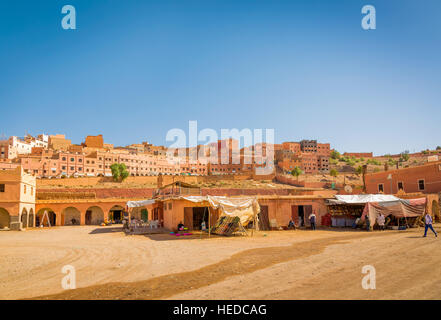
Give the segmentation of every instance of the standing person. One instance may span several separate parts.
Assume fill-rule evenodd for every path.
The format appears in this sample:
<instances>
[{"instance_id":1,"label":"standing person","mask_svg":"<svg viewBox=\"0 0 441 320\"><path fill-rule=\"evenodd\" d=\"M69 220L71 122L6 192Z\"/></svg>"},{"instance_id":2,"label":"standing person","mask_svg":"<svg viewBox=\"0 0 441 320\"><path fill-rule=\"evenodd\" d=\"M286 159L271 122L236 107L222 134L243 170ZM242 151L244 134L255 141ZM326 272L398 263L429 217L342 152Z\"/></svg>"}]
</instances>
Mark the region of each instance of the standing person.
<instances>
[{"instance_id":1,"label":"standing person","mask_svg":"<svg viewBox=\"0 0 441 320\"><path fill-rule=\"evenodd\" d=\"M380 214L377 218L377 222L380 228L380 230L385 230L385 218L383 214L381 212Z\"/></svg>"},{"instance_id":2,"label":"standing person","mask_svg":"<svg viewBox=\"0 0 441 320\"><path fill-rule=\"evenodd\" d=\"M369 231L370 231L370 220L368 215L367 214L365 218L366 220L366 230Z\"/></svg>"},{"instance_id":3,"label":"standing person","mask_svg":"<svg viewBox=\"0 0 441 320\"><path fill-rule=\"evenodd\" d=\"M316 216L314 210L313 212L309 217L310 222L311 226L312 231L313 230L316 230Z\"/></svg>"},{"instance_id":4,"label":"standing person","mask_svg":"<svg viewBox=\"0 0 441 320\"><path fill-rule=\"evenodd\" d=\"M425 237L427 236L427 232L429 228L430 228L437 238L437 232L433 229L432 222L432 217L428 214L430 213L426 213L425 220L425 232L423 237Z\"/></svg>"}]
</instances>

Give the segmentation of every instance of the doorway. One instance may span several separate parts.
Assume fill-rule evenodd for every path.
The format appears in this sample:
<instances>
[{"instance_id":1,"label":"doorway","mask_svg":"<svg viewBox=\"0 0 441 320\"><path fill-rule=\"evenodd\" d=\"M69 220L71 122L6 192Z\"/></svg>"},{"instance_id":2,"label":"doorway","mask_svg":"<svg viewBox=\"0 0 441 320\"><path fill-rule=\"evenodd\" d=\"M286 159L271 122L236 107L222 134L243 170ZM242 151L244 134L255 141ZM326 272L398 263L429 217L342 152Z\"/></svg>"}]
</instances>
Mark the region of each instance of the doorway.
<instances>
[{"instance_id":1,"label":"doorway","mask_svg":"<svg viewBox=\"0 0 441 320\"><path fill-rule=\"evenodd\" d=\"M259 230L270 230L270 226L268 212L268 206L260 206L260 211L258 215L259 219Z\"/></svg>"},{"instance_id":2,"label":"doorway","mask_svg":"<svg viewBox=\"0 0 441 320\"><path fill-rule=\"evenodd\" d=\"M192 224L193 230L201 230L201 227L202 221L205 221L205 225L208 226L209 211L209 207L193 207L193 211L192 220L193 220Z\"/></svg>"},{"instance_id":3,"label":"doorway","mask_svg":"<svg viewBox=\"0 0 441 320\"><path fill-rule=\"evenodd\" d=\"M291 207L291 216L293 220L294 221L298 221L299 225L300 226L304 226L306 225L305 220L305 216L307 220L312 212L312 205L294 205L292 206Z\"/></svg>"},{"instance_id":4,"label":"doorway","mask_svg":"<svg viewBox=\"0 0 441 320\"><path fill-rule=\"evenodd\" d=\"M85 224L87 225L91 225L92 219L92 212L91 210L87 210L85 216Z\"/></svg>"}]
</instances>

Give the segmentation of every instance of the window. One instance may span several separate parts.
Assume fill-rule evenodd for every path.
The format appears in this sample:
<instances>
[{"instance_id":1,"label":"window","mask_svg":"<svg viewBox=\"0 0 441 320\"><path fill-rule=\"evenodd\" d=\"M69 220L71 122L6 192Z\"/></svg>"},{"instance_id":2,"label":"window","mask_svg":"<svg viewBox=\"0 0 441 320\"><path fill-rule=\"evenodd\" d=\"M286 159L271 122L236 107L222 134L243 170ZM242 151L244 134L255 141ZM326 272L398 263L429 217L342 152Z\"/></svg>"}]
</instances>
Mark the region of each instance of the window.
<instances>
[{"instance_id":1,"label":"window","mask_svg":"<svg viewBox=\"0 0 441 320\"><path fill-rule=\"evenodd\" d=\"M74 167L70 167L70 170L73 171L76 169Z\"/></svg>"},{"instance_id":2,"label":"window","mask_svg":"<svg viewBox=\"0 0 441 320\"><path fill-rule=\"evenodd\" d=\"M378 187L378 192L384 192L384 188L383 184L379 184Z\"/></svg>"},{"instance_id":3,"label":"window","mask_svg":"<svg viewBox=\"0 0 441 320\"><path fill-rule=\"evenodd\" d=\"M66 161L66 157L62 157L62 161Z\"/></svg>"},{"instance_id":4,"label":"window","mask_svg":"<svg viewBox=\"0 0 441 320\"><path fill-rule=\"evenodd\" d=\"M398 182L398 190L404 190L403 183L404 182Z\"/></svg>"},{"instance_id":5,"label":"window","mask_svg":"<svg viewBox=\"0 0 441 320\"><path fill-rule=\"evenodd\" d=\"M168 209L171 210L172 208L172 203L170 202L168 206Z\"/></svg>"},{"instance_id":6,"label":"window","mask_svg":"<svg viewBox=\"0 0 441 320\"><path fill-rule=\"evenodd\" d=\"M73 162L76 160L74 158L70 158L70 161Z\"/></svg>"},{"instance_id":7,"label":"window","mask_svg":"<svg viewBox=\"0 0 441 320\"><path fill-rule=\"evenodd\" d=\"M418 189L420 190L424 190L425 188L425 182L422 178L421 180L418 180Z\"/></svg>"},{"instance_id":8,"label":"window","mask_svg":"<svg viewBox=\"0 0 441 320\"><path fill-rule=\"evenodd\" d=\"M0 184L0 192L5 192L5 184Z\"/></svg>"}]
</instances>

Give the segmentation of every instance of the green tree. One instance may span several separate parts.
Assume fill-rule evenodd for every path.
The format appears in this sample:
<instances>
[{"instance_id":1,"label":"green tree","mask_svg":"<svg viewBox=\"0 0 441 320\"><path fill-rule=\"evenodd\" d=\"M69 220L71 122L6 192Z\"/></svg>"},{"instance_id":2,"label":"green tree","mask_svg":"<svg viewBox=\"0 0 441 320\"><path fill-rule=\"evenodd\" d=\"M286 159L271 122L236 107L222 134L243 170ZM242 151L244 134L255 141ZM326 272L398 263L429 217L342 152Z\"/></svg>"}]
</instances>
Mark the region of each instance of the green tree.
<instances>
[{"instance_id":1,"label":"green tree","mask_svg":"<svg viewBox=\"0 0 441 320\"><path fill-rule=\"evenodd\" d=\"M331 153L331 158L336 160L339 159L340 159L341 154L337 151L335 150L334 149Z\"/></svg>"},{"instance_id":2,"label":"green tree","mask_svg":"<svg viewBox=\"0 0 441 320\"><path fill-rule=\"evenodd\" d=\"M402 154L401 152L400 158L400 162L407 162L409 159L410 158L409 153L403 152Z\"/></svg>"},{"instance_id":3,"label":"green tree","mask_svg":"<svg viewBox=\"0 0 441 320\"><path fill-rule=\"evenodd\" d=\"M128 172L125 164L121 164L115 163L110 166L112 173L112 174L114 181L117 181L121 182L123 181L129 176L129 172Z\"/></svg>"},{"instance_id":4,"label":"green tree","mask_svg":"<svg viewBox=\"0 0 441 320\"><path fill-rule=\"evenodd\" d=\"M291 171L291 174L297 178L298 181L298 177L302 174L303 174L303 171L297 166Z\"/></svg>"},{"instance_id":5,"label":"green tree","mask_svg":"<svg viewBox=\"0 0 441 320\"><path fill-rule=\"evenodd\" d=\"M337 177L338 173L339 172L335 169L331 169L330 171L330 175L333 177Z\"/></svg>"},{"instance_id":6,"label":"green tree","mask_svg":"<svg viewBox=\"0 0 441 320\"><path fill-rule=\"evenodd\" d=\"M436 149L437 150L441 150L441 146L437 146Z\"/></svg>"},{"instance_id":7,"label":"green tree","mask_svg":"<svg viewBox=\"0 0 441 320\"><path fill-rule=\"evenodd\" d=\"M363 173L363 168L361 165L357 167L356 171L357 175L359 175Z\"/></svg>"}]
</instances>

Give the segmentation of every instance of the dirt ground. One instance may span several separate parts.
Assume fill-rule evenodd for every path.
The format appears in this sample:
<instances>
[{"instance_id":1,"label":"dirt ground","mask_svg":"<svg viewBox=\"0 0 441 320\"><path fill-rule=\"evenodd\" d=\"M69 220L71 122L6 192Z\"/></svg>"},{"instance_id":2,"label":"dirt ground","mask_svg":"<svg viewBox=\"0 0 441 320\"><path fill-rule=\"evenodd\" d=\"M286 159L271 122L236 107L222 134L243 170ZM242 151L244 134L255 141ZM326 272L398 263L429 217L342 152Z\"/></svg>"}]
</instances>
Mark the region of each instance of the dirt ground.
<instances>
[{"instance_id":1,"label":"dirt ground","mask_svg":"<svg viewBox=\"0 0 441 320\"><path fill-rule=\"evenodd\" d=\"M127 236L115 227L78 226L35 229L22 232L0 232L0 299L36 298L41 299L441 299L441 237L435 238L432 233L426 238L422 238L423 230L370 232L334 229L311 231L306 230L261 232L253 237L213 237L209 239L198 236L176 238L167 234L146 236L141 235ZM61 270L64 265L73 265L76 271L76 290L62 290L61 282L64 275ZM376 290L366 290L362 288L362 268L366 265L374 266L376 271ZM436 229L441 232L441 225L436 225Z\"/></svg>"}]
</instances>

